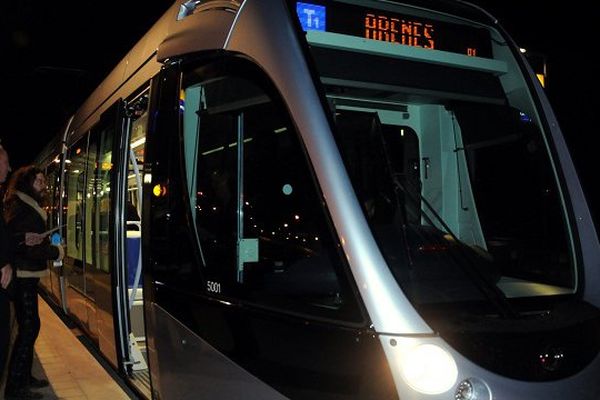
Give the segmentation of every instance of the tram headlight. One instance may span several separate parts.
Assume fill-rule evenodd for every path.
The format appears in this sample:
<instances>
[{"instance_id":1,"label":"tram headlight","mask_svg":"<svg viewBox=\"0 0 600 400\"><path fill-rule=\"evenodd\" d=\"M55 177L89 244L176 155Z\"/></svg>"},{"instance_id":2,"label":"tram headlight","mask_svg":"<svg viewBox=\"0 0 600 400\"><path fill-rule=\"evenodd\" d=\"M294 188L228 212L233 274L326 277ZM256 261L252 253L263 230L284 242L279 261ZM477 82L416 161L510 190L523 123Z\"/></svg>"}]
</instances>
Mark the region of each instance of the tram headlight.
<instances>
[{"instance_id":1,"label":"tram headlight","mask_svg":"<svg viewBox=\"0 0 600 400\"><path fill-rule=\"evenodd\" d=\"M410 348L401 358L400 365L403 378L410 387L421 393L433 395L443 393L451 389L457 380L458 372L456 364L452 356L446 351L437 345L431 344L423 344Z\"/></svg>"}]
</instances>

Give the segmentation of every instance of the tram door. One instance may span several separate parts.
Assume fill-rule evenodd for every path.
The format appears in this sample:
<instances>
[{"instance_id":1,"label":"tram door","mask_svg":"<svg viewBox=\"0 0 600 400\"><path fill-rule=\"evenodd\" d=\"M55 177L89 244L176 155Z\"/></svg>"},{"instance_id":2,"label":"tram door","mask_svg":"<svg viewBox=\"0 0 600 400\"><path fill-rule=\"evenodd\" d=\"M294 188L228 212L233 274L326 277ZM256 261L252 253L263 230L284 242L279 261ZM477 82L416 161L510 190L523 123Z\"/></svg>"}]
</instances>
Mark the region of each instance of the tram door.
<instances>
[{"instance_id":1,"label":"tram door","mask_svg":"<svg viewBox=\"0 0 600 400\"><path fill-rule=\"evenodd\" d=\"M116 178L114 150L116 138L120 131L117 121L121 102L117 103L103 114L100 121L90 132L87 174L87 189L91 196L86 195L85 213L86 217L85 230L86 272L85 276L87 293L89 297L90 306L88 312L90 323L91 333L96 334L100 350L116 367L117 361L113 312L113 295L112 286L114 269L113 265L114 219L114 197L112 187Z\"/></svg>"},{"instance_id":2,"label":"tram door","mask_svg":"<svg viewBox=\"0 0 600 400\"><path fill-rule=\"evenodd\" d=\"M121 172L124 178L120 182L122 194L124 222L119 233L123 247L123 256L121 257L123 285L126 290L121 290L120 308L120 317L122 321L120 332L123 351L124 368L130 381L143 393L149 398L151 394L150 381L147 359L146 338L144 319L144 300L142 280L142 190L144 167L144 156L148 115L147 109L149 91L145 90L135 96L126 103L125 128L127 141L123 149L122 157L126 161L123 165Z\"/></svg>"},{"instance_id":3,"label":"tram door","mask_svg":"<svg viewBox=\"0 0 600 400\"><path fill-rule=\"evenodd\" d=\"M46 177L48 184L48 205L46 209L48 213L47 229L53 229L59 227L59 210L60 184L59 180L60 174L60 161L57 155L56 160L47 166ZM52 266L50 269L50 274L42 278L41 282L49 294L53 297L55 302L62 305L62 301L60 279L60 268L56 268L54 262L49 262Z\"/></svg>"},{"instance_id":4,"label":"tram door","mask_svg":"<svg viewBox=\"0 0 600 400\"><path fill-rule=\"evenodd\" d=\"M67 300L69 311L81 324L98 346L101 351L116 367L117 363L114 325L113 321L112 280L112 239L114 235L112 195L111 187L114 177L113 150L116 128L116 112L119 106L113 106L102 115L98 124L93 127L90 132L69 148L66 176L67 198L66 222L67 226L65 269L68 282L67 291Z\"/></svg>"},{"instance_id":5,"label":"tram door","mask_svg":"<svg viewBox=\"0 0 600 400\"><path fill-rule=\"evenodd\" d=\"M66 295L69 311L80 323L88 331L89 320L88 315L88 299L85 276L86 272L84 234L85 207L88 190L86 190L86 173L88 154L88 135L85 136L72 145L68 150L65 168L66 188L67 199L64 220L67 226L66 243L66 254L64 260L65 275L67 280Z\"/></svg>"}]
</instances>

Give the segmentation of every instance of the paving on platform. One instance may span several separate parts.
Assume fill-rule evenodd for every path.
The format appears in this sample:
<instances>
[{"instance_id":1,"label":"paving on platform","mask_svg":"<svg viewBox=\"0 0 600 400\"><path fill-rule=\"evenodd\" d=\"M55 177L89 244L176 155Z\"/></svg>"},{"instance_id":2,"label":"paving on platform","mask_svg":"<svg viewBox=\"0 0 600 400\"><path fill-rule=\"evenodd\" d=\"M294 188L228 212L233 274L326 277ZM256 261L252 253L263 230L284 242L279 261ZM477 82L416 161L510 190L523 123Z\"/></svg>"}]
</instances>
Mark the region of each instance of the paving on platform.
<instances>
[{"instance_id":1,"label":"paving on platform","mask_svg":"<svg viewBox=\"0 0 600 400\"><path fill-rule=\"evenodd\" d=\"M44 395L44 400L101 400L105 399L116 400L132 399L90 353L78 338L81 333L77 328L69 329L44 300L38 297L41 323L41 330L35 345L35 355L33 371L35 377L49 379L50 387L36 390ZM0 393L1 400L4 393Z\"/></svg>"}]
</instances>

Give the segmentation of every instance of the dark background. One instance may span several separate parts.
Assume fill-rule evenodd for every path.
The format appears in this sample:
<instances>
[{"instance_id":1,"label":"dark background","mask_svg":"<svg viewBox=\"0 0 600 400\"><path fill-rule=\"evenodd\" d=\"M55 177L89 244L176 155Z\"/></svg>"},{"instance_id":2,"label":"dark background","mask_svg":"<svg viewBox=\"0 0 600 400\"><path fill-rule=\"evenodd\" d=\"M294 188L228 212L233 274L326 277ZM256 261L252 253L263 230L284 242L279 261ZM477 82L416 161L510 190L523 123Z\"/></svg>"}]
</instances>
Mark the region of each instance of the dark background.
<instances>
[{"instance_id":1,"label":"dark background","mask_svg":"<svg viewBox=\"0 0 600 400\"><path fill-rule=\"evenodd\" d=\"M30 162L94 88L172 3L166 0L118 1L63 0L55 2L19 0L3 2L0 8L2 63L2 83L1 88L4 106L0 107L3 125L0 131L0 139L11 155L12 166L17 167ZM594 190L596 167L594 150L596 130L593 124L592 110L596 110L597 69L590 57L596 50L594 27L596 16L582 0L573 0L567 3L538 0L504 1L498 0L473 0L495 16L520 46L546 56L548 67L547 92L567 141L597 222L600 200Z\"/></svg>"}]
</instances>

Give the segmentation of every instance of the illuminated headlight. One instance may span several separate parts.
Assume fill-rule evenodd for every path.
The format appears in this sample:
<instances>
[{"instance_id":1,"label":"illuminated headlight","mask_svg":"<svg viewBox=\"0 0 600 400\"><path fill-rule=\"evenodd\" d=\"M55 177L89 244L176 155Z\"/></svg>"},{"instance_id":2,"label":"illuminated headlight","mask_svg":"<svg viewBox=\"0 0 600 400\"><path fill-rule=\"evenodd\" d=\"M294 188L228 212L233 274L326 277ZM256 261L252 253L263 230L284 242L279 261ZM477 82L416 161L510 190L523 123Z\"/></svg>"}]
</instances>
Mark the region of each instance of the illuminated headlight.
<instances>
[{"instance_id":1,"label":"illuminated headlight","mask_svg":"<svg viewBox=\"0 0 600 400\"><path fill-rule=\"evenodd\" d=\"M462 381L458 386L455 395L455 400L488 400L492 397L488 387L483 382L478 379L474 378L470 378Z\"/></svg>"},{"instance_id":2,"label":"illuminated headlight","mask_svg":"<svg viewBox=\"0 0 600 400\"><path fill-rule=\"evenodd\" d=\"M422 344L409 349L404 355L400 363L402 376L408 385L415 390L421 393L428 394L438 394L443 393L451 389L454 385L456 381L458 373L456 363L450 354L439 346L431 344Z\"/></svg>"}]
</instances>

